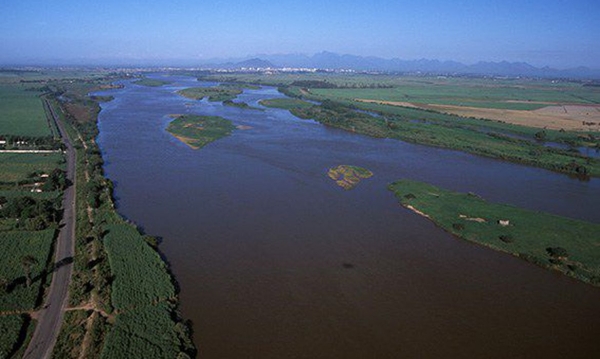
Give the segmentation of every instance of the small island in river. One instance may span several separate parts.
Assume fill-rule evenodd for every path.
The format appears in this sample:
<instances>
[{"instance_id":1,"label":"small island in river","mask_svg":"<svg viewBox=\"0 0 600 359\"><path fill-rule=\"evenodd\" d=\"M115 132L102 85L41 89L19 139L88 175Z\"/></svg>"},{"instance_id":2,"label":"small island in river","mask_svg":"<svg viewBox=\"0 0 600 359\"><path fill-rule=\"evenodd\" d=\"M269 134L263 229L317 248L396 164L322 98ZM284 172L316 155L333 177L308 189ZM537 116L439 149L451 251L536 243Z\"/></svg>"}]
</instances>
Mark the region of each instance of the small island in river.
<instances>
[{"instance_id":1,"label":"small island in river","mask_svg":"<svg viewBox=\"0 0 600 359\"><path fill-rule=\"evenodd\" d=\"M166 130L178 139L194 149L198 149L203 147L209 143L229 135L235 128L231 121L220 117L212 116L185 115L181 116L177 115L173 115L175 118L168 126Z\"/></svg>"},{"instance_id":2,"label":"small island in river","mask_svg":"<svg viewBox=\"0 0 600 359\"><path fill-rule=\"evenodd\" d=\"M575 278L600 287L600 225L541 212L528 210L504 204L490 203L472 193L459 193L446 190L421 182L409 180L400 180L389 185L389 189L394 192L400 203L410 210L429 219L445 230L459 237L521 258L545 268L556 270Z\"/></svg>"},{"instance_id":3,"label":"small island in river","mask_svg":"<svg viewBox=\"0 0 600 359\"><path fill-rule=\"evenodd\" d=\"M353 189L361 180L372 177L373 173L366 169L360 167L348 165L341 165L329 169L328 176L338 184L341 187L347 190Z\"/></svg>"},{"instance_id":4,"label":"small island in river","mask_svg":"<svg viewBox=\"0 0 600 359\"><path fill-rule=\"evenodd\" d=\"M134 82L134 84L143 86L152 87L159 87L172 83L172 82L154 79L146 78L144 78Z\"/></svg>"}]
</instances>

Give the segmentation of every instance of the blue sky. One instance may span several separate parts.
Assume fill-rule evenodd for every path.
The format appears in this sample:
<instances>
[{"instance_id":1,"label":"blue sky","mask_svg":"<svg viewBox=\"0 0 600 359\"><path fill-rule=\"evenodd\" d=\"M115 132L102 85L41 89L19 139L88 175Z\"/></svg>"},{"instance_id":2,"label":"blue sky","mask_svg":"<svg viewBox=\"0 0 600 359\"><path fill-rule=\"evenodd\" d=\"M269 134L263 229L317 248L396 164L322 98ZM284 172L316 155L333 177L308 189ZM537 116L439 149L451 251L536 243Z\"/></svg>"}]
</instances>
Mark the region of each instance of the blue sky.
<instances>
[{"instance_id":1,"label":"blue sky","mask_svg":"<svg viewBox=\"0 0 600 359\"><path fill-rule=\"evenodd\" d=\"M0 3L0 64L24 62L79 61L94 63L143 60L164 62L178 59L203 60L212 58L241 57L257 54L303 53L308 54L324 51L386 58L455 60L467 63L482 61L525 61L537 66L565 67L584 66L600 68L600 0L467 1L413 0L409 1L307 0L207 1L177 0L133 1L13 0Z\"/></svg>"}]
</instances>

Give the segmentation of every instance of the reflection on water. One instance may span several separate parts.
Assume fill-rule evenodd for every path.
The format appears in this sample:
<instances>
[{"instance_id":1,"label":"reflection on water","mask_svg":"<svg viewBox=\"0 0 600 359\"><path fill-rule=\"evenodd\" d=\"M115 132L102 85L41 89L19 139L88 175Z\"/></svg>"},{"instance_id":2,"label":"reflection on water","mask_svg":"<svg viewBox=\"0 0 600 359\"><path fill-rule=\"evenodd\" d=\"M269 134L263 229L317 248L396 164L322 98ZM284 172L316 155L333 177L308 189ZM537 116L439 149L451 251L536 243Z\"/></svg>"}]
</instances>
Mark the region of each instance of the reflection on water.
<instances>
[{"instance_id":1,"label":"reflection on water","mask_svg":"<svg viewBox=\"0 0 600 359\"><path fill-rule=\"evenodd\" d=\"M161 246L180 284L183 316L194 321L195 339L202 358L388 358L411 357L581 357L600 352L597 336L600 332L600 290L496 252L455 239L426 220L400 207L385 185L401 177L422 180L453 190L476 192L485 198L600 223L600 181L581 182L547 171L482 158L458 152L407 144L400 141L368 138L294 118L286 111L276 109L244 110L206 101L191 101L173 93L180 88L202 85L191 78L172 77L173 83L156 89L127 83L124 89L110 92L116 100L102 105L99 140L106 162L106 173L116 184L119 211L154 235L165 238ZM174 112L223 116L246 128L194 152L164 130ZM375 175L348 192L327 178L327 169L344 163L370 169ZM247 91L237 98L259 108L259 99L281 97L273 87Z\"/></svg>"}]
</instances>

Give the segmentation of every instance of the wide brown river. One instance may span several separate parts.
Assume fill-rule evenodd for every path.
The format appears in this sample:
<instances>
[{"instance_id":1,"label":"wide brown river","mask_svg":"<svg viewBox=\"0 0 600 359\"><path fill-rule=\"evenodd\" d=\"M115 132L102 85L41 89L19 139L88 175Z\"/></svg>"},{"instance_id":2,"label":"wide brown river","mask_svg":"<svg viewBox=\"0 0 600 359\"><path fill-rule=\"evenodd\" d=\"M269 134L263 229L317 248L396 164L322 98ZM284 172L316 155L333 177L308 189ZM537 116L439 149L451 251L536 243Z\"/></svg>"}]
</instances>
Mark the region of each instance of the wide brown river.
<instances>
[{"instance_id":1,"label":"wide brown river","mask_svg":"<svg viewBox=\"0 0 600 359\"><path fill-rule=\"evenodd\" d=\"M194 337L201 358L600 358L600 289L540 268L519 259L454 238L425 219L399 206L386 184L402 177L421 180L453 190L474 192L487 199L600 223L600 180L581 182L560 174L446 150L357 135L298 119L281 109L246 110L182 98L174 92L185 87L212 85L187 77L167 77L174 83L154 89L125 82L125 88L108 92L116 99L101 106L99 139L107 176L116 183L115 193L120 213L139 224L147 233L164 238L161 247L180 286L182 316L193 321ZM248 128L194 151L164 131L173 114L219 115ZM327 176L328 168L342 164L359 165L375 173L349 192L339 188ZM275 89L246 90L238 99L255 106L260 99L282 97Z\"/></svg>"}]
</instances>

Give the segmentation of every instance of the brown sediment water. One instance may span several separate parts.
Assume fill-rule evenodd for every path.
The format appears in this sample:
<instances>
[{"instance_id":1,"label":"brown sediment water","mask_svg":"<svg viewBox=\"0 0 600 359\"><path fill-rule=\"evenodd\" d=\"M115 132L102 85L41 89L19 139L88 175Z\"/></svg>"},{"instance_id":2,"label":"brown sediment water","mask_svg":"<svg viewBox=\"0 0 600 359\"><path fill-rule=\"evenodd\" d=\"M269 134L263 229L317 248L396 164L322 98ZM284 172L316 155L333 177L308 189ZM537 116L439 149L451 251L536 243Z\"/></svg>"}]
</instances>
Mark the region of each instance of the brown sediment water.
<instances>
[{"instance_id":1,"label":"brown sediment water","mask_svg":"<svg viewBox=\"0 0 600 359\"><path fill-rule=\"evenodd\" d=\"M194 338L201 358L485 358L503 357L588 358L600 354L600 289L545 270L511 256L456 239L422 217L400 206L385 185L402 177L421 180L456 191L473 192L492 200L600 223L600 181L580 182L556 173L488 159L457 152L356 135L295 118L284 110L253 111L186 99L174 93L177 89L199 85L193 78L171 77L172 85L155 88L128 85L109 93L116 99L102 105L99 142L104 156L106 173L114 182L119 211L151 234L163 237L161 247L179 283L183 316L194 323ZM248 126L195 152L164 131L172 112L222 116L233 121L236 126ZM327 177L328 169L342 164L354 165L368 169L375 175L347 192ZM282 97L275 89L246 90L238 99L258 108L260 99Z\"/></svg>"}]
</instances>

